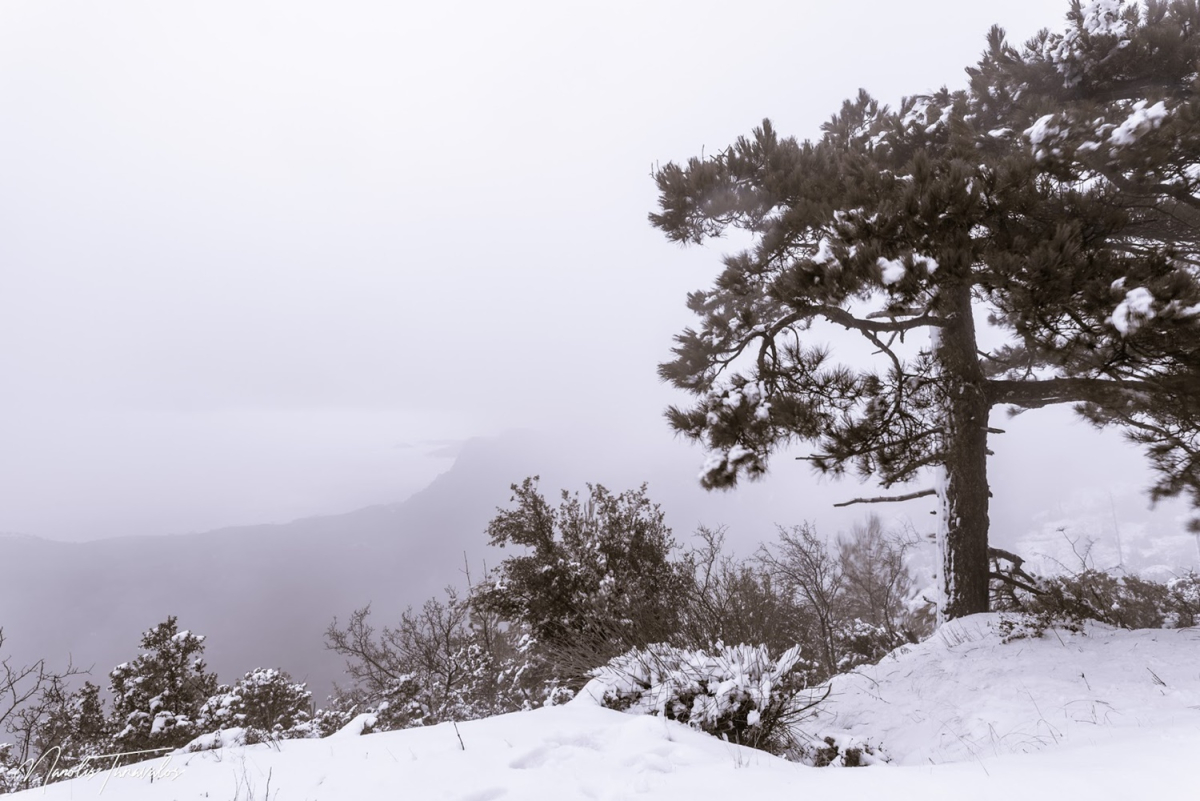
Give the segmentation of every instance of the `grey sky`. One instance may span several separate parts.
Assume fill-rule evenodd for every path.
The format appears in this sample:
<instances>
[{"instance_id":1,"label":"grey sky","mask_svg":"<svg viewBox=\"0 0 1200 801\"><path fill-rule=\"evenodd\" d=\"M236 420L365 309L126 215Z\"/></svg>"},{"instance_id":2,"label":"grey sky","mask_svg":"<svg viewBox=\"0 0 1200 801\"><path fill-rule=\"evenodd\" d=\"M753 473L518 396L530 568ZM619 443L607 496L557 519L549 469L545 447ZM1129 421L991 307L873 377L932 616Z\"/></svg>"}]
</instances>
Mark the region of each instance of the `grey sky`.
<instances>
[{"instance_id":1,"label":"grey sky","mask_svg":"<svg viewBox=\"0 0 1200 801\"><path fill-rule=\"evenodd\" d=\"M0 261L0 529L67 539L174 532L293 518L400 499L449 465L445 441L527 427L612 433L696 469L702 455L673 440L660 418L665 404L687 400L657 383L654 369L689 318L683 297L711 280L721 248L673 248L645 222L656 200L650 165L719 149L770 116L782 131L807 137L861 86L887 102L944 84L961 85L995 21L1021 42L1041 26L1057 26L1068 4L1054 0L819 3L813 2L674 3L61 2L8 0L0 10ZM1113 484L1144 483L1136 453L1111 444L1094 453L1119 454ZM774 479L785 492L796 463L779 461Z\"/></svg>"}]
</instances>

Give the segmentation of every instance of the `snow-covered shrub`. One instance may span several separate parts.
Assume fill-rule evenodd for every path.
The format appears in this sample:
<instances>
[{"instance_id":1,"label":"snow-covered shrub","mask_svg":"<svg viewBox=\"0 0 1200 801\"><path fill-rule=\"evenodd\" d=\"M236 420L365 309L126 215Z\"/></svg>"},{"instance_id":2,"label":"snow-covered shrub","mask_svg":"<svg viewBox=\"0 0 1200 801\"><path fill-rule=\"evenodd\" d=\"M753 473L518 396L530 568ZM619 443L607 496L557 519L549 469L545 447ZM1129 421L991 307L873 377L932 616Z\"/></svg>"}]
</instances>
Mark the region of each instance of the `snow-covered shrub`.
<instances>
[{"instance_id":1,"label":"snow-covered shrub","mask_svg":"<svg viewBox=\"0 0 1200 801\"><path fill-rule=\"evenodd\" d=\"M347 700L361 712L374 709L387 729L432 724L447 720L468 720L521 709L522 699L514 695L513 678L519 662L512 636L492 613L459 599L454 589L447 589L445 600L429 599L419 610L407 609L396 626L376 631L369 621L370 607L354 611L344 629L335 622L325 632L328 647L347 658L347 671L355 685L344 694Z\"/></svg>"},{"instance_id":2,"label":"snow-covered shrub","mask_svg":"<svg viewBox=\"0 0 1200 801\"><path fill-rule=\"evenodd\" d=\"M333 708L323 708L316 711L309 722L308 730L310 738L322 738L332 735L346 726L353 717L353 710L344 710Z\"/></svg>"},{"instance_id":3,"label":"snow-covered shrub","mask_svg":"<svg viewBox=\"0 0 1200 801\"><path fill-rule=\"evenodd\" d=\"M58 767L65 770L77 763L79 755L89 753L95 741L103 738L104 720L93 685L85 683L83 691L69 692L71 678L87 671L69 665L61 671L51 669L44 658L23 666L6 654L4 629L0 626L0 793L41 786L49 773L48 760L39 763L39 757L57 747ZM89 698L97 703L90 705L84 702Z\"/></svg>"},{"instance_id":4,"label":"snow-covered shrub","mask_svg":"<svg viewBox=\"0 0 1200 801\"><path fill-rule=\"evenodd\" d=\"M274 668L260 668L247 673L233 687L223 686L204 703L199 716L199 728L204 731L234 728L244 729L246 743L307 737L310 731L311 694L305 684L293 682L286 673Z\"/></svg>"},{"instance_id":5,"label":"snow-covered shrub","mask_svg":"<svg viewBox=\"0 0 1200 801\"><path fill-rule=\"evenodd\" d=\"M0 794L13 793L28 788L25 773L15 762L13 752L13 743L7 742L0 742Z\"/></svg>"},{"instance_id":6,"label":"snow-covered shrub","mask_svg":"<svg viewBox=\"0 0 1200 801\"><path fill-rule=\"evenodd\" d=\"M1044 610L1037 612L1002 613L998 625L1002 644L1021 639L1037 639L1043 637L1048 629L1058 629L1078 633L1083 632L1082 619L1057 615Z\"/></svg>"},{"instance_id":7,"label":"snow-covered shrub","mask_svg":"<svg viewBox=\"0 0 1200 801\"><path fill-rule=\"evenodd\" d=\"M419 726L434 722L432 711L427 703L422 703L422 697L426 696L419 682L413 676L404 676L383 692L373 705L363 709L375 719L362 733L384 732Z\"/></svg>"},{"instance_id":8,"label":"snow-covered shrub","mask_svg":"<svg viewBox=\"0 0 1200 801\"><path fill-rule=\"evenodd\" d=\"M892 651L910 641L893 628L884 625L871 623L856 618L842 623L833 631L838 654L837 672L844 673L862 665L875 663Z\"/></svg>"},{"instance_id":9,"label":"snow-covered shrub","mask_svg":"<svg viewBox=\"0 0 1200 801\"><path fill-rule=\"evenodd\" d=\"M539 492L536 476L512 487L515 509L501 510L488 526L490 545L521 550L507 557L483 584L473 590L473 604L527 631L547 653L572 652L583 672L632 647L642 646L666 638L676 630L686 574L669 558L675 544L661 509L648 499L645 487L615 495L599 485L589 485L586 499L563 491L561 503L554 509Z\"/></svg>"},{"instance_id":10,"label":"snow-covered shrub","mask_svg":"<svg viewBox=\"0 0 1200 801\"><path fill-rule=\"evenodd\" d=\"M1188 574L1166 581L1168 592L1163 628L1181 628L1194 626L1200 623L1200 575L1190 570Z\"/></svg>"},{"instance_id":11,"label":"snow-covered shrub","mask_svg":"<svg viewBox=\"0 0 1200 801\"><path fill-rule=\"evenodd\" d=\"M186 752L201 752L241 746L264 741L258 738L252 742L247 738L247 730L239 727L230 727L211 731L195 738L181 748Z\"/></svg>"},{"instance_id":12,"label":"snow-covered shrub","mask_svg":"<svg viewBox=\"0 0 1200 801\"><path fill-rule=\"evenodd\" d=\"M604 688L600 702L608 708L635 713L660 715L737 743L780 754L793 745L793 726L814 704L816 695L808 690L808 678L814 666L801 658L799 645L773 659L764 646L718 646L712 653L657 644L628 652L591 672Z\"/></svg>"},{"instance_id":13,"label":"snow-covered shrub","mask_svg":"<svg viewBox=\"0 0 1200 801\"><path fill-rule=\"evenodd\" d=\"M785 754L789 759L816 767L859 767L889 762L890 760L882 748L867 741L846 735L831 735L823 738L800 742Z\"/></svg>"},{"instance_id":14,"label":"snow-covered shrub","mask_svg":"<svg viewBox=\"0 0 1200 801\"><path fill-rule=\"evenodd\" d=\"M1076 628L1083 620L1096 620L1116 627L1130 629L1189 627L1200 621L1200 577L1192 572L1164 583L1149 580L1133 575L1120 575L1093 569L1086 569L1074 574L1039 578L1026 575L1020 592L1009 591L1005 608L1021 615L1002 620L1006 640L1040 636L1047 628L1064 625Z\"/></svg>"}]
</instances>

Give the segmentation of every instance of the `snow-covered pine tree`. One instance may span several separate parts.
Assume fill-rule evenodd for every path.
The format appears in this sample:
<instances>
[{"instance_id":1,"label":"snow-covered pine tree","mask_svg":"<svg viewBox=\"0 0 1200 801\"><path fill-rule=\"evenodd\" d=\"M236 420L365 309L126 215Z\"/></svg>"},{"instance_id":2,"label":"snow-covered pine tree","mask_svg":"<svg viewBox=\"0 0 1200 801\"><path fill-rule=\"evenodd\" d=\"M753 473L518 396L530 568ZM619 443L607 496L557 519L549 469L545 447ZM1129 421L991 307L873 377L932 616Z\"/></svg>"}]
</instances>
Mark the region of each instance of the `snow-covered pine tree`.
<instances>
[{"instance_id":1,"label":"snow-covered pine tree","mask_svg":"<svg viewBox=\"0 0 1200 801\"><path fill-rule=\"evenodd\" d=\"M1113 0L1071 4L1064 32L1041 34L1017 49L995 28L967 90L908 98L892 111L863 93L826 124L817 142L780 138L769 122L716 156L659 168L660 209L650 220L676 243L699 243L734 227L754 236L753 247L727 257L714 286L687 298L701 324L678 335L674 359L660 367L661 377L699 397L694 407L667 411L671 426L705 445L710 454L700 479L710 489L764 474L771 454L787 442L811 443L815 468L835 475L851 469L891 487L933 469L939 498L943 620L988 608L988 438L993 407L1023 410L1068 402L1096 425L1118 425L1145 448L1160 477L1151 492L1155 498L1186 493L1200 502L1200 142L1199 108L1200 8L1190 0L1136 4ZM818 328L826 324L861 334L879 363L834 362ZM985 318L993 329L983 344L976 333Z\"/></svg>"},{"instance_id":2,"label":"snow-covered pine tree","mask_svg":"<svg viewBox=\"0 0 1200 801\"><path fill-rule=\"evenodd\" d=\"M187 631L178 631L176 616L169 616L167 620L144 633L141 644L145 652L132 661L119 665L110 672L110 686L112 694L112 720L115 744L121 751L142 751L150 749L176 748L185 744L198 733L196 725L201 707L218 687L216 675L208 672L201 656L204 649L204 637Z\"/></svg>"}]
</instances>

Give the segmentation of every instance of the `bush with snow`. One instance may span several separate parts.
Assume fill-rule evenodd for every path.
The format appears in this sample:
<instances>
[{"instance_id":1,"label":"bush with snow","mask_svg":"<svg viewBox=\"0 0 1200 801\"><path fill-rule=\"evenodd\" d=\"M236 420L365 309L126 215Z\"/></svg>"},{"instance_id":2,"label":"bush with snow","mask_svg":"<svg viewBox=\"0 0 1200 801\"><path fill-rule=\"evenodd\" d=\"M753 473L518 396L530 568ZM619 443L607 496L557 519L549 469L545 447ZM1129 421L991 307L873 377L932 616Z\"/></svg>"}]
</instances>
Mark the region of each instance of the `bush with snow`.
<instances>
[{"instance_id":1,"label":"bush with snow","mask_svg":"<svg viewBox=\"0 0 1200 801\"><path fill-rule=\"evenodd\" d=\"M868 622L857 618L841 622L834 630L834 641L839 655L836 667L837 674L847 672L861 665L874 663L885 655L909 641L906 637L886 625Z\"/></svg>"},{"instance_id":2,"label":"bush with snow","mask_svg":"<svg viewBox=\"0 0 1200 801\"><path fill-rule=\"evenodd\" d=\"M815 703L816 693L808 690L813 665L801 658L799 645L773 659L765 647L747 645L721 646L709 652L657 644L629 651L591 672L595 680L585 691L596 693L602 706L622 711L663 716L733 742L781 754L795 745L793 727Z\"/></svg>"},{"instance_id":3,"label":"bush with snow","mask_svg":"<svg viewBox=\"0 0 1200 801\"><path fill-rule=\"evenodd\" d=\"M796 761L816 767L862 767L891 761L881 748L867 741L843 734L838 734L799 743L785 755Z\"/></svg>"},{"instance_id":4,"label":"bush with snow","mask_svg":"<svg viewBox=\"0 0 1200 801\"><path fill-rule=\"evenodd\" d=\"M627 649L666 638L679 629L678 620L687 576L669 557L676 545L661 509L648 498L646 486L616 495L599 485L589 485L586 499L563 491L559 507L553 508L538 490L536 476L512 487L515 509L501 510L487 527L491 545L519 550L506 558L473 593L472 604L528 631L539 647L550 652L570 651L591 663L583 665L584 671Z\"/></svg>"},{"instance_id":5,"label":"bush with snow","mask_svg":"<svg viewBox=\"0 0 1200 801\"><path fill-rule=\"evenodd\" d=\"M1200 623L1200 575L1191 572L1162 583L1133 575L1117 575L1110 572L1088 568L1077 573L1041 578L1024 574L1024 586L1017 593L1010 588L997 606L1001 611L1016 612L1017 616L1007 615L1001 622L1003 636L1007 640L1041 636L1047 628L1063 626L1077 630L1081 621L1094 620L1124 629L1185 628Z\"/></svg>"},{"instance_id":6,"label":"bush with snow","mask_svg":"<svg viewBox=\"0 0 1200 801\"><path fill-rule=\"evenodd\" d=\"M260 668L248 673L232 687L223 686L205 702L200 711L199 726L202 730L211 731L236 728L244 730L244 740L249 743L281 739L291 739L310 736L311 728L310 712L311 704L311 693L303 683L295 683L285 672L272 668Z\"/></svg>"},{"instance_id":7,"label":"bush with snow","mask_svg":"<svg viewBox=\"0 0 1200 801\"><path fill-rule=\"evenodd\" d=\"M514 640L514 630L502 626L494 614L458 598L457 592L448 587L445 600L429 599L419 610L409 609L402 615L398 625L376 630L369 620L370 607L354 611L343 629L336 621L326 630L327 647L348 658L346 670L354 684L336 697L336 708L351 716L369 711L377 716L376 731L473 719L513 711L527 706L520 673L525 660Z\"/></svg>"},{"instance_id":8,"label":"bush with snow","mask_svg":"<svg viewBox=\"0 0 1200 801\"><path fill-rule=\"evenodd\" d=\"M25 772L14 762L13 753L13 743L0 742L0 794L13 793L25 788Z\"/></svg>"},{"instance_id":9,"label":"bush with snow","mask_svg":"<svg viewBox=\"0 0 1200 801\"><path fill-rule=\"evenodd\" d=\"M345 710L333 708L324 708L316 710L309 724L309 735L314 738L322 738L332 735L346 726L353 717L352 713Z\"/></svg>"}]
</instances>

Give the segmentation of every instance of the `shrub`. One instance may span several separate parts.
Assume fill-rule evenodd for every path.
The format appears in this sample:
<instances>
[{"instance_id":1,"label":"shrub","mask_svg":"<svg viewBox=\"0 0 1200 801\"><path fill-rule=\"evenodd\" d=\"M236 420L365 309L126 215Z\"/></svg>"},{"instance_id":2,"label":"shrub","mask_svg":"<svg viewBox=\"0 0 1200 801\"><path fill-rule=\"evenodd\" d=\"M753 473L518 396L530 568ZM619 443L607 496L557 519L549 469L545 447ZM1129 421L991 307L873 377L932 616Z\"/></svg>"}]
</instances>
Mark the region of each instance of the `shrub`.
<instances>
[{"instance_id":1,"label":"shrub","mask_svg":"<svg viewBox=\"0 0 1200 801\"><path fill-rule=\"evenodd\" d=\"M252 743L278 739L291 739L309 736L311 728L310 723L311 694L303 683L294 683L287 674L279 670L261 668L248 673L232 687L223 686L205 702L199 713L199 728L204 731L234 728L245 729L245 742Z\"/></svg>"},{"instance_id":2,"label":"shrub","mask_svg":"<svg viewBox=\"0 0 1200 801\"><path fill-rule=\"evenodd\" d=\"M685 602L680 606L680 636L670 639L674 644L705 648L717 642L750 642L764 645L773 652L781 653L797 643L806 643L811 615L798 603L789 588L783 586L759 559L736 559L724 551L725 530L701 526L695 534L700 544L691 548L681 560L689 574Z\"/></svg>"},{"instance_id":3,"label":"shrub","mask_svg":"<svg viewBox=\"0 0 1200 801\"><path fill-rule=\"evenodd\" d=\"M889 758L880 747L854 737L841 735L826 737L799 744L786 755L790 759L816 767L860 767L889 762Z\"/></svg>"},{"instance_id":4,"label":"shrub","mask_svg":"<svg viewBox=\"0 0 1200 801\"><path fill-rule=\"evenodd\" d=\"M15 727L26 744L23 753L28 765L33 766L28 776L30 787L68 777L89 758L109 752L109 726L104 714L98 686L86 681L79 690L68 692L64 681L53 676L45 685L36 704L22 711L18 717L20 725Z\"/></svg>"},{"instance_id":5,"label":"shrub","mask_svg":"<svg viewBox=\"0 0 1200 801\"><path fill-rule=\"evenodd\" d=\"M468 720L520 709L527 705L519 680L522 661L511 632L503 627L493 613L460 600L453 589L447 589L445 601L430 599L418 611L407 609L396 628L386 627L377 632L369 622L370 607L355 610L344 629L334 621L326 632L327 647L348 658L347 671L355 685L339 697L339 709L373 713L376 717L374 731L432 724L449 720Z\"/></svg>"},{"instance_id":6,"label":"shrub","mask_svg":"<svg viewBox=\"0 0 1200 801\"><path fill-rule=\"evenodd\" d=\"M90 737L102 735L91 730L92 719L88 718L78 727L78 706L87 693L82 691L72 694L67 691L69 680L84 671L69 665L62 671L51 670L43 659L22 667L4 654L5 634L0 626L0 793L11 792L41 785L46 777L46 769L27 770L47 750L59 745L65 754L61 762L63 767L74 764L78 755L91 747ZM102 724L102 716L97 705L94 709Z\"/></svg>"},{"instance_id":7,"label":"shrub","mask_svg":"<svg viewBox=\"0 0 1200 801\"><path fill-rule=\"evenodd\" d=\"M890 626L871 623L856 618L849 621L841 621L834 632L834 641L839 656L836 668L839 673L850 671L861 665L875 663L892 651L910 640Z\"/></svg>"},{"instance_id":8,"label":"shrub","mask_svg":"<svg viewBox=\"0 0 1200 801\"><path fill-rule=\"evenodd\" d=\"M781 755L794 745L793 727L815 703L813 694L806 691L813 666L801 658L798 645L774 660L763 646L720 646L712 653L657 644L627 652L591 673L604 688L600 701L607 708L644 714L660 715L734 742Z\"/></svg>"},{"instance_id":9,"label":"shrub","mask_svg":"<svg viewBox=\"0 0 1200 801\"><path fill-rule=\"evenodd\" d=\"M1123 576L1089 568L1073 574L1040 578L1026 575L1019 593L1009 584L1005 609L1022 613L1019 618L1007 618L1001 623L1006 639L1041 636L1047 628L1066 625L1077 630L1083 620L1093 620L1117 627L1129 629L1189 627L1195 625L1200 618L1200 575L1189 573L1162 583L1131 575Z\"/></svg>"},{"instance_id":10,"label":"shrub","mask_svg":"<svg viewBox=\"0 0 1200 801\"><path fill-rule=\"evenodd\" d=\"M1068 618L1045 611L1035 612L1025 612L1014 615L1002 613L998 626L1002 644L1021 639L1034 639L1043 637L1047 630L1057 628L1078 633L1082 631L1082 620L1073 618Z\"/></svg>"},{"instance_id":11,"label":"shrub","mask_svg":"<svg viewBox=\"0 0 1200 801\"><path fill-rule=\"evenodd\" d=\"M322 738L332 735L347 725L353 717L353 709L345 710L334 708L324 708L316 710L309 723L309 737L316 738Z\"/></svg>"},{"instance_id":12,"label":"shrub","mask_svg":"<svg viewBox=\"0 0 1200 801\"><path fill-rule=\"evenodd\" d=\"M535 478L528 478L519 486L513 485L515 509L500 511L487 527L492 546L525 548L525 552L507 557L485 584L474 591L474 604L526 629L543 650L597 648L591 668L628 649L661 640L676 630L685 574L668 558L675 544L661 510L647 498L646 487L614 495L600 485L589 485L587 499L564 492L558 509L552 508L538 491Z\"/></svg>"},{"instance_id":13,"label":"shrub","mask_svg":"<svg viewBox=\"0 0 1200 801\"><path fill-rule=\"evenodd\" d=\"M759 549L758 563L797 610L797 618L804 622L800 642L818 657L822 679L878 659L905 642L915 642L930 632L932 620L924 613L909 609L908 599L915 594L916 583L908 566L908 554L915 541L885 532L877 516L870 517L865 525L857 525L832 548L809 524L779 529L777 542Z\"/></svg>"}]
</instances>

